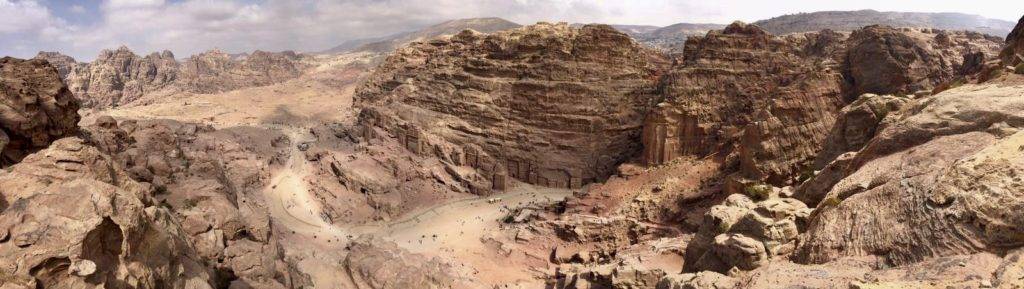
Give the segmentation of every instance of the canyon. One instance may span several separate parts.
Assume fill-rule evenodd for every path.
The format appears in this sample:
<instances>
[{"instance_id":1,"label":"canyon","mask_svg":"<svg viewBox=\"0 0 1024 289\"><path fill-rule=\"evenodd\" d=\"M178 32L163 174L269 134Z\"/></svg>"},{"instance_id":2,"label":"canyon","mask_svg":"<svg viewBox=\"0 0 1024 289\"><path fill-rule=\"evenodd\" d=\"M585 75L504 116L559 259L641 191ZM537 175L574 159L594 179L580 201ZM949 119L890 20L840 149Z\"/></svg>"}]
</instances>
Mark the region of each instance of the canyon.
<instances>
[{"instance_id":1,"label":"canyon","mask_svg":"<svg viewBox=\"0 0 1024 289\"><path fill-rule=\"evenodd\" d=\"M569 289L780 288L1024 288L1024 217L1018 209L1024 205L1024 17L1004 37L963 30L885 23L819 24L809 31L779 24L796 15L761 22L652 27L542 22L523 26L497 18L455 20L408 33L342 45L323 53L262 52L235 54L214 50L179 59L169 51L140 56L125 47L103 51L87 64L56 52L41 52L33 59L0 58L0 289L20 288L546 288Z\"/></svg>"}]
</instances>

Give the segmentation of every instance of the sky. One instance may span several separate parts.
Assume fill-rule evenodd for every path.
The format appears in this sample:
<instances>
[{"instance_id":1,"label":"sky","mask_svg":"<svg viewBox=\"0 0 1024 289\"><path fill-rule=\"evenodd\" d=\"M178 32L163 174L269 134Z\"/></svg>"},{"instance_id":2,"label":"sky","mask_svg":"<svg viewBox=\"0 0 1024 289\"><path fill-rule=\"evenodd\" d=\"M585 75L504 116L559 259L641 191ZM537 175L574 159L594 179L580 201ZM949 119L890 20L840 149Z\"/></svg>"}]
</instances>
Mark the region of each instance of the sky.
<instances>
[{"instance_id":1,"label":"sky","mask_svg":"<svg viewBox=\"0 0 1024 289\"><path fill-rule=\"evenodd\" d=\"M170 49L179 58L215 48L234 53L259 49L270 51L294 50L306 52L326 50L347 40L383 36L412 30L452 19L480 17L500 17L522 24L530 24L538 21L582 23L635 24L663 26L681 22L700 23L727 23L737 20L749 22L786 14L815 11L872 9L882 11L927 12L959 12L1015 22L1024 14L1024 1L958 0L870 0L840 1L804 0L633 0L383 0L24 0L0 0L0 56L32 57L39 51L58 51L82 61L91 61L102 49L126 46L141 55Z\"/></svg>"}]
</instances>

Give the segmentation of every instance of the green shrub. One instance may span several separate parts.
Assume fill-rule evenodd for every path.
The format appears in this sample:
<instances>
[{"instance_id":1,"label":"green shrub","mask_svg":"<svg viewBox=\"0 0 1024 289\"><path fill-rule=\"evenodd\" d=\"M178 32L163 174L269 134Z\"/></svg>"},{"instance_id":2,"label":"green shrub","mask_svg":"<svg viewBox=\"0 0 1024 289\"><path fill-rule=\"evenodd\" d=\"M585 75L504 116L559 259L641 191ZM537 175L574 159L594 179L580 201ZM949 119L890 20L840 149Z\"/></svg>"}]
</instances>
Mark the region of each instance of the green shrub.
<instances>
[{"instance_id":1,"label":"green shrub","mask_svg":"<svg viewBox=\"0 0 1024 289\"><path fill-rule=\"evenodd\" d=\"M769 198L772 191L772 187L765 184L759 184L753 184L748 186L744 189L746 194L752 198L756 200L764 200Z\"/></svg>"}]
</instances>

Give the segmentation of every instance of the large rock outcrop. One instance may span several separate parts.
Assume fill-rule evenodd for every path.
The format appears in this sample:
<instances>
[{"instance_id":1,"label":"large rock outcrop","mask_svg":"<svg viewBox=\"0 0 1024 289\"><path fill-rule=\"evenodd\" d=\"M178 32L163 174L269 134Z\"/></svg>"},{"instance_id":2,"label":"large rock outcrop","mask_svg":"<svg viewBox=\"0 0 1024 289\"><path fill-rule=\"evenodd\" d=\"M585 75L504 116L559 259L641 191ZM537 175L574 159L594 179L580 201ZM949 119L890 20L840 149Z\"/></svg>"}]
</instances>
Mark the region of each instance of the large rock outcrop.
<instances>
[{"instance_id":1,"label":"large rock outcrop","mask_svg":"<svg viewBox=\"0 0 1024 289\"><path fill-rule=\"evenodd\" d=\"M1002 62L1006 65L1015 67L1024 64L1024 18L1023 16L1017 25L1006 38L1006 45L1000 55Z\"/></svg>"},{"instance_id":2,"label":"large rock outcrop","mask_svg":"<svg viewBox=\"0 0 1024 289\"><path fill-rule=\"evenodd\" d=\"M42 60L24 60L7 57L0 59L0 167L16 163L28 154L46 147L56 139L75 134L78 130L77 124L79 104L61 80L57 70Z\"/></svg>"},{"instance_id":3,"label":"large rock outcrop","mask_svg":"<svg viewBox=\"0 0 1024 289\"><path fill-rule=\"evenodd\" d=\"M167 208L158 206L151 197L153 187L133 181L104 154L77 138L66 138L56 142L49 148L29 156L22 162L0 173L0 277L0 287L7 288L215 288L219 286L215 273L205 265L187 239L184 232Z\"/></svg>"},{"instance_id":4,"label":"large rock outcrop","mask_svg":"<svg viewBox=\"0 0 1024 289\"><path fill-rule=\"evenodd\" d=\"M1019 213L1024 204L1020 194L1024 187L1020 176L1024 173L1024 158L1020 152L1024 139L1024 86L993 83L981 85L967 85L914 101L885 121L874 138L861 149L836 159L827 171L808 181L816 190L806 192L810 198L823 200L813 214L807 232L803 234L795 255L798 261L813 263L828 262L844 256L875 255L894 265L913 263L933 257L984 252L1002 253L1006 250L1024 245L1024 220Z\"/></svg>"},{"instance_id":5,"label":"large rock outcrop","mask_svg":"<svg viewBox=\"0 0 1024 289\"><path fill-rule=\"evenodd\" d=\"M180 81L185 91L196 93L211 93L227 91L246 87L263 86L281 82L298 77L307 66L301 62L304 56L291 51L276 53L266 52L258 50L252 53L233 56L218 50L213 50L190 57L182 63Z\"/></svg>"},{"instance_id":6,"label":"large rock outcrop","mask_svg":"<svg viewBox=\"0 0 1024 289\"><path fill-rule=\"evenodd\" d=\"M844 66L844 73L850 86L847 96L850 100L864 93L906 95L929 92L941 84L953 81L960 77L977 72L985 59L991 59L996 56L1001 45L997 40L979 33L956 31L947 31L928 29L898 28L874 25L855 30L849 37Z\"/></svg>"},{"instance_id":7,"label":"large rock outcrop","mask_svg":"<svg viewBox=\"0 0 1024 289\"><path fill-rule=\"evenodd\" d=\"M179 68L173 54L168 51L160 53L153 53L142 58L123 46L115 50L103 50L92 63L77 63L58 53L40 53L36 58L45 59L57 64L62 70L67 71L64 78L74 95L82 101L84 107L114 107L126 104L141 98L144 94L159 90L171 84L177 77Z\"/></svg>"},{"instance_id":8,"label":"large rock outcrop","mask_svg":"<svg viewBox=\"0 0 1024 289\"><path fill-rule=\"evenodd\" d=\"M844 41L841 35L827 31L821 33L786 37L775 37L755 26L737 22L720 31L709 32L706 36L689 38L684 49L683 61L666 74L663 81L664 102L646 118L643 137L645 163L649 165L662 164L682 155L704 155L714 153L739 153L745 177L780 184L785 183L815 155L842 104L841 93L842 78L833 54Z\"/></svg>"},{"instance_id":9,"label":"large rock outcrop","mask_svg":"<svg viewBox=\"0 0 1024 289\"><path fill-rule=\"evenodd\" d=\"M485 181L497 189L503 189L507 177L545 186L572 188L603 179L613 172L617 164L639 151L639 138L643 116L655 101L654 90L661 58L609 26L595 24L573 29L567 24L540 24L487 35L468 30L448 38L437 39L403 48L387 59L356 93L357 106L363 109L359 121L367 127L382 127L413 151L426 155L435 155L448 162L478 168Z\"/></svg>"}]
</instances>

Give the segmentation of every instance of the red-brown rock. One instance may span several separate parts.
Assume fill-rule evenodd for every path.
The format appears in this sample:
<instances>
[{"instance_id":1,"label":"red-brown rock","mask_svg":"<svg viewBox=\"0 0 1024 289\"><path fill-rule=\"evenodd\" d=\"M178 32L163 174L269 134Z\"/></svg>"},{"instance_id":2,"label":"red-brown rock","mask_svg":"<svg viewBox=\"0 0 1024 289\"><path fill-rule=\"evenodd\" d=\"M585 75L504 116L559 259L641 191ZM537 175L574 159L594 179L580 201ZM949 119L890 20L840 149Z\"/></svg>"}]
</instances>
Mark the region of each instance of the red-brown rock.
<instances>
[{"instance_id":1,"label":"red-brown rock","mask_svg":"<svg viewBox=\"0 0 1024 289\"><path fill-rule=\"evenodd\" d=\"M361 123L384 128L414 152L437 156L456 165L476 167L490 183L503 175L530 183L554 187L577 188L584 184L603 179L612 173L617 165L640 150L638 141L643 117L655 101L654 91L660 57L609 26L589 25L576 29L564 24L540 24L487 35L468 30L446 39L437 39L400 49L383 64L357 92L357 105L362 108Z\"/></svg>"}]
</instances>

